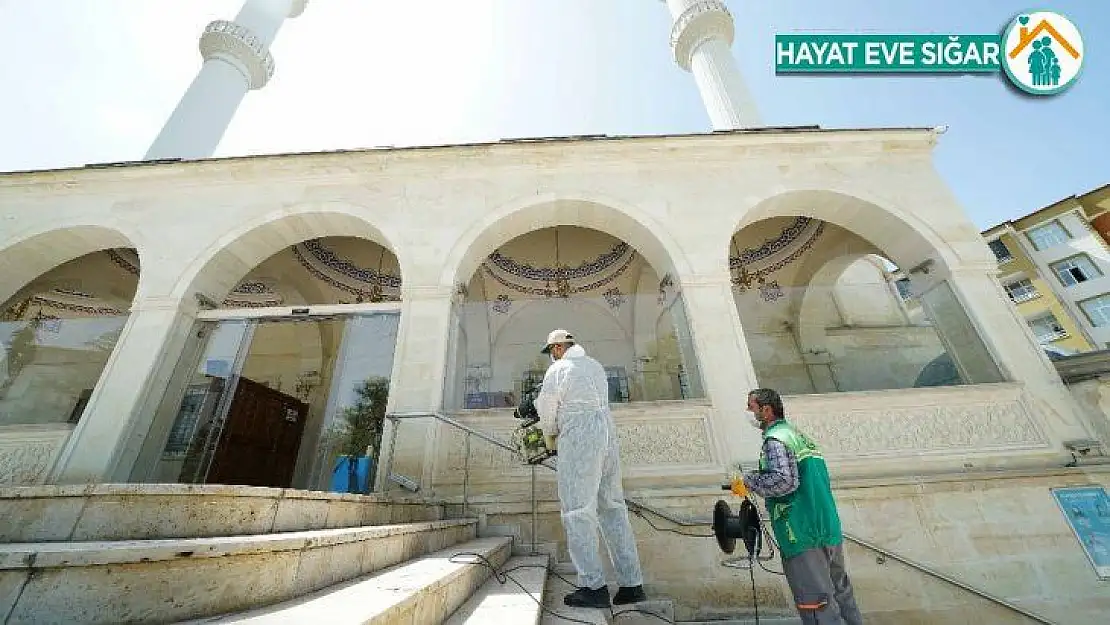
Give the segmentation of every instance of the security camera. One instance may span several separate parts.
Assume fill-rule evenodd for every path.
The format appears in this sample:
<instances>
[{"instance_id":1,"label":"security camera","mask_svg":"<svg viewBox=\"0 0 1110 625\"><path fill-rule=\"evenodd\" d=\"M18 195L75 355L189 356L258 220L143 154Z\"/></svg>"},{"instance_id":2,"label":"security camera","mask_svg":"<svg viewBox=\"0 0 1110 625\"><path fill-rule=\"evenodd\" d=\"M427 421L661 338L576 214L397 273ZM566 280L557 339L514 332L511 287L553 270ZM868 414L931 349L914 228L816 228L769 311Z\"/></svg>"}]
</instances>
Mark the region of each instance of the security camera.
<instances>
[{"instance_id":1,"label":"security camera","mask_svg":"<svg viewBox=\"0 0 1110 625\"><path fill-rule=\"evenodd\" d=\"M1074 453L1077 453L1084 456L1101 446L1098 441L1086 439L1066 441L1064 443L1065 448Z\"/></svg>"},{"instance_id":2,"label":"security camera","mask_svg":"<svg viewBox=\"0 0 1110 625\"><path fill-rule=\"evenodd\" d=\"M1064 465L1067 467L1076 467L1079 463L1079 456L1085 457L1093 451L1097 451L1101 456L1101 442L1089 439L1077 439L1079 440L1064 441L1064 447L1071 453L1072 461Z\"/></svg>"}]
</instances>

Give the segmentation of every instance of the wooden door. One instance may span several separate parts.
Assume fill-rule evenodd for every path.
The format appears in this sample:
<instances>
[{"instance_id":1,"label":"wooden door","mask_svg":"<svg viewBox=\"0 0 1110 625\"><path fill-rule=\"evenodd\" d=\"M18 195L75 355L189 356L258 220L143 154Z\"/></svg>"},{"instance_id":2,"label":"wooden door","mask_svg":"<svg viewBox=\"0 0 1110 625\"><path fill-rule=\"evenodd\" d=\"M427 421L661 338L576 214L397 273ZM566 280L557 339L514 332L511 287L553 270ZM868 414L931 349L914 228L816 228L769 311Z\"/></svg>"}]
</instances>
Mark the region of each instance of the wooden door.
<instances>
[{"instance_id":1,"label":"wooden door","mask_svg":"<svg viewBox=\"0 0 1110 625\"><path fill-rule=\"evenodd\" d=\"M308 405L300 400L247 378L239 378L222 435L217 447L206 482L211 483L287 488L291 485L308 409Z\"/></svg>"}]
</instances>

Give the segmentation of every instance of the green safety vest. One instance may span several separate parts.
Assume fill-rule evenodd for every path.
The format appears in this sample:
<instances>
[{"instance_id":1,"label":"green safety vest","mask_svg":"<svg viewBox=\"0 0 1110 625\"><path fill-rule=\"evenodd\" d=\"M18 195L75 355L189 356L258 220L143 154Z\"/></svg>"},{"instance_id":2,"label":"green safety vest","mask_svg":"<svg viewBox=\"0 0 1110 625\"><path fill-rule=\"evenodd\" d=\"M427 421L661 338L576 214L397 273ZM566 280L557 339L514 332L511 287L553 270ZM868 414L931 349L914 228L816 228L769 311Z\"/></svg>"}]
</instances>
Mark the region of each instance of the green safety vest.
<instances>
[{"instance_id":1,"label":"green safety vest","mask_svg":"<svg viewBox=\"0 0 1110 625\"><path fill-rule=\"evenodd\" d=\"M799 486L794 492L782 497L767 497L766 501L774 534L784 559L795 556L806 550L820 547L840 545L843 541L842 530L825 461L818 446L807 436L783 418L769 426L763 434L763 439L772 438L781 442L792 452L798 464L799 476ZM768 469L765 453L761 451L759 467L762 471Z\"/></svg>"}]
</instances>

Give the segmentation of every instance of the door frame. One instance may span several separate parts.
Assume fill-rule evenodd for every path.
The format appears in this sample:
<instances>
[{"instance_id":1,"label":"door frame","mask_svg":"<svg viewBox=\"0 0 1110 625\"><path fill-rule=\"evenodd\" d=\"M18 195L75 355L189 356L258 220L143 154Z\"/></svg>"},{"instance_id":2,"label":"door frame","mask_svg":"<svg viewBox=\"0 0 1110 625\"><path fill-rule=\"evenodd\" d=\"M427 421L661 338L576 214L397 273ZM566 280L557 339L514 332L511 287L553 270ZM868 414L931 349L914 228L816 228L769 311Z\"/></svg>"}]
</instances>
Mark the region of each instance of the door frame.
<instances>
[{"instance_id":1,"label":"door frame","mask_svg":"<svg viewBox=\"0 0 1110 625\"><path fill-rule=\"evenodd\" d=\"M217 321L262 319L273 320L291 320L344 315L353 315L376 312L401 312L402 302L380 302L379 303L341 304L269 307L222 309L215 309L199 311L196 316L197 321Z\"/></svg>"},{"instance_id":2,"label":"door frame","mask_svg":"<svg viewBox=\"0 0 1110 625\"><path fill-rule=\"evenodd\" d=\"M197 322L214 323L233 321L246 321L249 327L241 340L238 352L214 418L218 426L210 430L204 447L202 468L194 478L194 483L206 483L217 448L220 443L241 374L254 339L254 332L260 323L302 322L319 321L338 318L345 319L373 313L392 313L400 315L402 311L402 302L379 302L375 303L343 304L217 309L199 311L196 317ZM326 411L333 409L330 390ZM324 414L324 425L330 415ZM315 467L310 468L310 480Z\"/></svg>"}]
</instances>

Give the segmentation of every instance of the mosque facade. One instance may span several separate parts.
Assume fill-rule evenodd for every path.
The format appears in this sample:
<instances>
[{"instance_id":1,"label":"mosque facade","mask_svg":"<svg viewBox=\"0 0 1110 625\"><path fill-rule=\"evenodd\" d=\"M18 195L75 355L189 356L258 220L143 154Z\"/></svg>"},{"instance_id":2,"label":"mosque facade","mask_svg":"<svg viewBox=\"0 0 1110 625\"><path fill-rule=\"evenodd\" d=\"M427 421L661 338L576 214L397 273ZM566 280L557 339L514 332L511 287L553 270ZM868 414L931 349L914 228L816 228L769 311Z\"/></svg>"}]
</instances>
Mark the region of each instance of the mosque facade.
<instances>
[{"instance_id":1,"label":"mosque facade","mask_svg":"<svg viewBox=\"0 0 1110 625\"><path fill-rule=\"evenodd\" d=\"M1076 403L998 281L996 260L931 160L943 128L763 128L731 58L732 20L722 3L670 0L676 61L692 74L707 103L715 133L672 136L525 139L438 147L209 159L235 107L227 104L262 86L274 68L268 47L284 18L299 16L306 2L248 0L237 21L211 25L201 42L207 62L144 161L0 175L0 485L131 483L229 484L327 491L337 456L351 445L347 424L371 407L406 418L386 421L375 456L377 489L388 491L414 484L425 494L483 494L490 524L521 519L532 470L433 416L438 414L507 441L515 425L511 411L547 363L538 350L551 328L568 328L608 372L627 489L679 510L698 513L730 465L755 461L760 434L745 424L746 392L771 386L784 394L789 416L822 445L837 480L846 528L924 556L957 544L978 558L1019 558L1019 546L1001 547L1008 505L1066 534L1064 522L1039 505L1050 501L1047 488L1076 482L1068 464L1075 441L1099 438L1095 416ZM1055 581L1056 555L1020 562L1050 585L1026 593L1090 592L1085 570L1075 570ZM539 476L547 537L557 534L552 475ZM688 572L660 565L648 576L677 595ZM670 540L641 540L646 560L676 547ZM860 568L861 585L893 579L877 565ZM969 558L960 570L983 580L988 570ZM1104 472L1082 478L1108 483Z\"/></svg>"}]
</instances>

